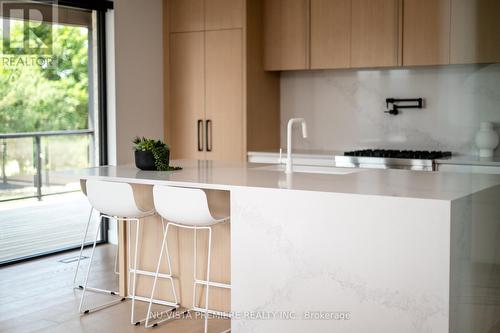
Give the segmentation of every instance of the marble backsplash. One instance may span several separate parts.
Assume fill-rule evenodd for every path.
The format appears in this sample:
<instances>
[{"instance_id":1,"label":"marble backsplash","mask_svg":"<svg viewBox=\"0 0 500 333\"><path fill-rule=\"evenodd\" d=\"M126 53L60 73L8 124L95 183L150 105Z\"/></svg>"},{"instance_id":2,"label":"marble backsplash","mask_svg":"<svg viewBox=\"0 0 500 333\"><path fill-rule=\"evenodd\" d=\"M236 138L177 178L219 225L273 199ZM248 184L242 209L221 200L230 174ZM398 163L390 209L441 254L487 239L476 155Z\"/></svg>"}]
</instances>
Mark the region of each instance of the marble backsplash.
<instances>
[{"instance_id":1,"label":"marble backsplash","mask_svg":"<svg viewBox=\"0 0 500 333\"><path fill-rule=\"evenodd\" d=\"M307 120L309 138L303 140L298 132L294 135L294 147L302 149L345 150L368 148L419 149L432 150L449 150L457 154L473 155L478 153L473 140L481 122L488 121L495 123L498 132L500 126L500 64L491 65L463 65L404 69L370 70L332 70L283 72L281 78L281 146L286 147L286 124L288 119L294 117L303 117ZM397 117L384 113L386 109L385 101L386 97L403 98L424 97L424 108L404 110ZM494 154L500 155L498 147Z\"/></svg>"}]
</instances>

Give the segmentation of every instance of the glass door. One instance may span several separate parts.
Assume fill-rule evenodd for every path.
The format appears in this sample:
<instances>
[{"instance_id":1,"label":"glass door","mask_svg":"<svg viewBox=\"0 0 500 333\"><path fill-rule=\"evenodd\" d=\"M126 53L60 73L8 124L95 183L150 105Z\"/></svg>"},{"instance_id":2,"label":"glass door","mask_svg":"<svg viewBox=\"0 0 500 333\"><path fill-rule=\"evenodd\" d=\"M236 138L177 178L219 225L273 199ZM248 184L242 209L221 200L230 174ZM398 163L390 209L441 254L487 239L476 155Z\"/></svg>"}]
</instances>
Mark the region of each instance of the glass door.
<instances>
[{"instance_id":1,"label":"glass door","mask_svg":"<svg viewBox=\"0 0 500 333\"><path fill-rule=\"evenodd\" d=\"M90 206L81 191L79 181L65 176L64 170L90 167L99 165L100 147L99 140L98 69L98 25L96 12L31 2L1 2L1 18L0 91L0 264L78 246L80 242L89 216ZM95 216L90 231L94 230L97 216Z\"/></svg>"}]
</instances>

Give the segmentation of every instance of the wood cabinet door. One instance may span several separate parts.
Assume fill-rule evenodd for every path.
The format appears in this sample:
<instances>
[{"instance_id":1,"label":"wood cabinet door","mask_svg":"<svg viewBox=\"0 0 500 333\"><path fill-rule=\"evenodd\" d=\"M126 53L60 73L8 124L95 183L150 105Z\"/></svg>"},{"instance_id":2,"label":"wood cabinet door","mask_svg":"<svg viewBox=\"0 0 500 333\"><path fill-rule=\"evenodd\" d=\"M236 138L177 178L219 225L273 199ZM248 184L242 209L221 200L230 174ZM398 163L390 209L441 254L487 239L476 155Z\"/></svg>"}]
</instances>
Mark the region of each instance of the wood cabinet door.
<instances>
[{"instance_id":1,"label":"wood cabinet door","mask_svg":"<svg viewBox=\"0 0 500 333\"><path fill-rule=\"evenodd\" d=\"M203 136L202 130L204 124L205 94L204 71L204 32L189 32L187 33L174 33L170 35L170 63L169 67L170 73L169 82L170 98L169 102L170 118L171 124L167 127L171 130L170 137L171 154L173 159L204 159L203 144L202 140ZM202 151L197 150L199 145Z\"/></svg>"},{"instance_id":2,"label":"wood cabinet door","mask_svg":"<svg viewBox=\"0 0 500 333\"><path fill-rule=\"evenodd\" d=\"M243 28L244 2L243 0L205 0L205 30L229 29L236 28ZM249 0L252 1L256 0Z\"/></svg>"},{"instance_id":3,"label":"wood cabinet door","mask_svg":"<svg viewBox=\"0 0 500 333\"><path fill-rule=\"evenodd\" d=\"M264 68L267 70L290 70L305 69L309 68L309 0L265 0L264 9Z\"/></svg>"},{"instance_id":4,"label":"wood cabinet door","mask_svg":"<svg viewBox=\"0 0 500 333\"><path fill-rule=\"evenodd\" d=\"M168 6L167 10L169 23L169 32L177 32L200 31L204 30L204 0L168 0L163 3Z\"/></svg>"},{"instance_id":5,"label":"wood cabinet door","mask_svg":"<svg viewBox=\"0 0 500 333\"><path fill-rule=\"evenodd\" d=\"M404 0L403 20L403 65L407 66L422 65L440 65L449 64L450 58L450 0Z\"/></svg>"},{"instance_id":6,"label":"wood cabinet door","mask_svg":"<svg viewBox=\"0 0 500 333\"><path fill-rule=\"evenodd\" d=\"M352 20L351 67L376 67L397 66L401 64L400 57L400 0L352 0Z\"/></svg>"},{"instance_id":7,"label":"wood cabinet door","mask_svg":"<svg viewBox=\"0 0 500 333\"><path fill-rule=\"evenodd\" d=\"M230 30L206 31L206 38L206 120L205 124L208 130L208 139L206 143L207 153L207 160L233 160L240 161L244 160L244 136L246 135L244 130L243 107L243 38L241 29L234 29Z\"/></svg>"},{"instance_id":8,"label":"wood cabinet door","mask_svg":"<svg viewBox=\"0 0 500 333\"><path fill-rule=\"evenodd\" d=\"M332 68L346 68L350 67L351 20L351 0L311 0L311 69Z\"/></svg>"},{"instance_id":9,"label":"wood cabinet door","mask_svg":"<svg viewBox=\"0 0 500 333\"><path fill-rule=\"evenodd\" d=\"M451 0L451 48L450 59L452 64L479 63L489 63L500 62L500 1L496 0Z\"/></svg>"}]
</instances>

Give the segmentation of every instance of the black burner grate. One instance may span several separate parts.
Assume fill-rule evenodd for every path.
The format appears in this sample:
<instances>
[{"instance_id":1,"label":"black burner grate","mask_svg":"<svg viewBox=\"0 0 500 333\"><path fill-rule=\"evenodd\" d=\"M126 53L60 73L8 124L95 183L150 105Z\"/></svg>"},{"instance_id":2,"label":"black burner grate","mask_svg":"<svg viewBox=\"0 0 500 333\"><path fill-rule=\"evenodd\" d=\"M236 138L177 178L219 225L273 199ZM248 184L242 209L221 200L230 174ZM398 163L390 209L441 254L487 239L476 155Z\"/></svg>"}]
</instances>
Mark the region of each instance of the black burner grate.
<instances>
[{"instance_id":1,"label":"black burner grate","mask_svg":"<svg viewBox=\"0 0 500 333\"><path fill-rule=\"evenodd\" d=\"M452 156L452 152L434 151L422 151L400 150L371 149L367 149L365 150L361 150L346 152L345 151L344 156L374 157L381 158L389 158L412 159L419 159L432 160L437 159L448 158Z\"/></svg>"}]
</instances>

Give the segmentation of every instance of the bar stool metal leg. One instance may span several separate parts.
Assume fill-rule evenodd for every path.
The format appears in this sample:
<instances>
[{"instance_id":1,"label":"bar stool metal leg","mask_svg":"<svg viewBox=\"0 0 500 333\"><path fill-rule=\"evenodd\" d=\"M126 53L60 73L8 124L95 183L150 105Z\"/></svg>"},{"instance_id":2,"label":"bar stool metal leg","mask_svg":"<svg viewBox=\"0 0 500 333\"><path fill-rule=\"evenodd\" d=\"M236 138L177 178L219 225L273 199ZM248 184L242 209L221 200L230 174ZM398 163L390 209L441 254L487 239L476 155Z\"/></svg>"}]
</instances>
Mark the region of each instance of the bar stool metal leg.
<instances>
[{"instance_id":1,"label":"bar stool metal leg","mask_svg":"<svg viewBox=\"0 0 500 333\"><path fill-rule=\"evenodd\" d=\"M165 244L166 260L167 258L168 274L166 275L170 276L168 279L170 282L174 298L174 301L176 305L176 309L179 305L177 304L179 304L177 296L173 279L172 274L172 270L170 257L168 247L168 241L167 243L168 235L168 223L165 227L165 224L163 218L161 218L162 223L162 227L164 227L163 233L164 231Z\"/></svg>"},{"instance_id":2,"label":"bar stool metal leg","mask_svg":"<svg viewBox=\"0 0 500 333\"><path fill-rule=\"evenodd\" d=\"M197 228L194 228L193 243L193 257L194 255L193 262L193 281L197 281L196 273L197 267ZM194 309L196 306L196 288L197 284L193 282L192 302L192 308Z\"/></svg>"},{"instance_id":3,"label":"bar stool metal leg","mask_svg":"<svg viewBox=\"0 0 500 333\"><path fill-rule=\"evenodd\" d=\"M226 317L230 317L230 314L221 311L209 310L209 286L221 288L228 289L232 287L228 284L210 281L211 256L212 240L212 227L194 227L180 226L186 228L194 229L194 240L193 244L194 258L193 260L194 264L194 276L193 291L192 310L204 313L205 318L204 327L204 333L208 333L208 319L210 314ZM206 280L199 280L196 275L197 259L197 231L203 229L208 230L208 240L207 263ZM205 307L203 308L196 306L196 285L205 285L207 289L206 288L205 301ZM229 329L220 333L226 333L232 331Z\"/></svg>"},{"instance_id":4,"label":"bar stool metal leg","mask_svg":"<svg viewBox=\"0 0 500 333\"><path fill-rule=\"evenodd\" d=\"M160 254L158 260L152 288L151 295L149 302L148 307L145 325L146 328L155 327L162 323L174 318L166 318L158 321L153 324L150 324L149 321L151 319L150 315L154 297L154 293L156 289L156 285L159 277L165 278L170 280L175 303L171 305L173 308L165 312L168 313L175 311L179 308L179 305L174 283L173 282L171 263L168 248L168 244L167 240L170 223L167 223L164 233L161 247ZM164 250L166 253L168 269L168 274L161 276L159 272L162 258ZM183 314L188 313L188 309L182 313ZM164 222L162 217L162 227Z\"/></svg>"},{"instance_id":5,"label":"bar stool metal leg","mask_svg":"<svg viewBox=\"0 0 500 333\"><path fill-rule=\"evenodd\" d=\"M80 250L76 268L74 276L73 283L75 285L78 273L84 246L86 238L87 238L89 228L91 220L93 213L93 207L91 207L88 220L85 231L84 236L82 240Z\"/></svg>"},{"instance_id":6,"label":"bar stool metal leg","mask_svg":"<svg viewBox=\"0 0 500 333\"><path fill-rule=\"evenodd\" d=\"M208 333L208 319L210 314L220 315L221 316L230 317L230 315L226 313L219 311L214 311L209 309L209 287L212 286L222 288L230 289L230 285L221 283L215 282L210 281L211 256L212 242L212 227L194 227L194 259L195 265L194 269L193 298L193 310L198 311L204 313L205 320L204 321L204 333ZM208 240L207 263L206 280L198 280L196 276L197 241L196 239L197 229L204 229L208 230ZM198 284L204 285L206 286L205 301L205 307L203 308L197 307L195 299L196 295L195 291ZM227 333L231 331L231 329L228 329L220 333Z\"/></svg>"},{"instance_id":7,"label":"bar stool metal leg","mask_svg":"<svg viewBox=\"0 0 500 333\"><path fill-rule=\"evenodd\" d=\"M117 291L109 290L105 289L87 286L85 290L89 291L106 294L109 295L117 295L120 293ZM80 251L80 256L79 261L81 260L81 257L83 253L83 246L84 242L87 237L89 227L93 211L95 211L92 207L90 214L85 234ZM119 220L118 218L106 215L101 215L99 219L98 227L100 228L104 222L103 220L104 218ZM78 262L74 278L74 282L75 284L79 268L80 262L79 262ZM74 285L74 289L78 289L83 290L84 288L82 284L77 284L79 285Z\"/></svg>"},{"instance_id":8,"label":"bar stool metal leg","mask_svg":"<svg viewBox=\"0 0 500 333\"><path fill-rule=\"evenodd\" d=\"M140 224L140 219L129 219L130 222L135 221L136 225L135 245L134 248L134 258L132 288L132 299L131 320L131 324L137 325L141 322L135 321L135 315L134 317L135 311L136 288L137 269L138 253L139 244Z\"/></svg>"},{"instance_id":9,"label":"bar stool metal leg","mask_svg":"<svg viewBox=\"0 0 500 333\"><path fill-rule=\"evenodd\" d=\"M230 313L208 309L199 307L196 304L196 285L209 285L212 287L227 289L231 289L231 284L210 281L207 277L207 280L201 280L197 278L196 273L196 266L194 267L194 276L193 293L192 310L204 313L206 310L209 314L213 314L219 316L230 318ZM209 229L209 238L210 236L209 243L211 248L211 227L194 227L180 226L184 228L194 229L195 231L194 238L196 238L196 229ZM196 257L197 251L196 240L194 243L194 259L195 265L197 260ZM207 252L211 255L211 249ZM177 226L177 224L173 224Z\"/></svg>"},{"instance_id":10,"label":"bar stool metal leg","mask_svg":"<svg viewBox=\"0 0 500 333\"><path fill-rule=\"evenodd\" d=\"M95 236L91 254L89 262L89 266L88 266L84 283L82 295L79 306L79 310L80 314L86 314L117 304L125 300L125 298L118 299L114 301L95 307L91 309L87 309L83 311L82 310L86 294L88 287L88 280L95 252L96 244L98 239L102 221L105 216L103 214L100 218L100 221L97 228ZM115 295L114 291L109 293L112 295Z\"/></svg>"},{"instance_id":11,"label":"bar stool metal leg","mask_svg":"<svg viewBox=\"0 0 500 333\"><path fill-rule=\"evenodd\" d=\"M209 291L210 282L209 284L210 279L210 275L211 253L211 248L212 232L212 228L208 228L208 245L207 266L206 282L207 281L206 287L205 308L205 321L204 332L207 333L208 331L208 320L209 315L208 311Z\"/></svg>"}]
</instances>

